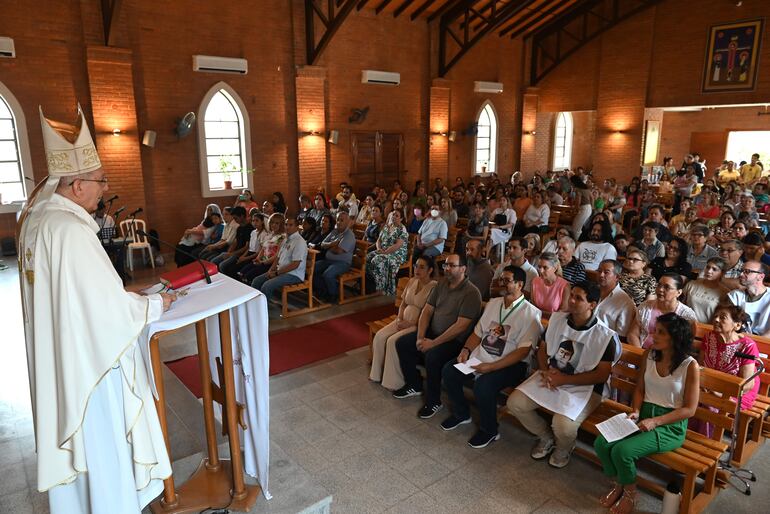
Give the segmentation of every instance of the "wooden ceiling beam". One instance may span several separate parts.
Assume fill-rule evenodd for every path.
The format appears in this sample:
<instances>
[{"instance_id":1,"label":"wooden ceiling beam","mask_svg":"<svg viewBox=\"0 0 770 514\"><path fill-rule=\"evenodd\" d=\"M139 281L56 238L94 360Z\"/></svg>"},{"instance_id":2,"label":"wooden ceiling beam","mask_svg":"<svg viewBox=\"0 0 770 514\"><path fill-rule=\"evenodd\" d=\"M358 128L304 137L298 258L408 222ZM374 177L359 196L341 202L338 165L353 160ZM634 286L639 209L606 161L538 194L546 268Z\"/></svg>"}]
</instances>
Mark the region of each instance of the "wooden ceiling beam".
<instances>
[{"instance_id":1,"label":"wooden ceiling beam","mask_svg":"<svg viewBox=\"0 0 770 514\"><path fill-rule=\"evenodd\" d=\"M114 42L114 36L118 18L123 4L123 0L101 0L102 15L105 46L113 46Z\"/></svg>"},{"instance_id":2,"label":"wooden ceiling beam","mask_svg":"<svg viewBox=\"0 0 770 514\"><path fill-rule=\"evenodd\" d=\"M381 2L379 3L375 9L375 14L379 14L390 4L392 0L381 0Z\"/></svg>"},{"instance_id":3,"label":"wooden ceiling beam","mask_svg":"<svg viewBox=\"0 0 770 514\"><path fill-rule=\"evenodd\" d=\"M393 17L396 18L401 14L414 3L415 0L406 0L393 12Z\"/></svg>"},{"instance_id":4,"label":"wooden ceiling beam","mask_svg":"<svg viewBox=\"0 0 770 514\"><path fill-rule=\"evenodd\" d=\"M424 11L435 3L436 0L425 0L410 16L411 22L418 18Z\"/></svg>"},{"instance_id":5,"label":"wooden ceiling beam","mask_svg":"<svg viewBox=\"0 0 770 514\"><path fill-rule=\"evenodd\" d=\"M461 3L463 3L468 0L447 0L445 4L440 7L428 17L428 23L432 22L432 21L441 16L450 9Z\"/></svg>"}]
</instances>

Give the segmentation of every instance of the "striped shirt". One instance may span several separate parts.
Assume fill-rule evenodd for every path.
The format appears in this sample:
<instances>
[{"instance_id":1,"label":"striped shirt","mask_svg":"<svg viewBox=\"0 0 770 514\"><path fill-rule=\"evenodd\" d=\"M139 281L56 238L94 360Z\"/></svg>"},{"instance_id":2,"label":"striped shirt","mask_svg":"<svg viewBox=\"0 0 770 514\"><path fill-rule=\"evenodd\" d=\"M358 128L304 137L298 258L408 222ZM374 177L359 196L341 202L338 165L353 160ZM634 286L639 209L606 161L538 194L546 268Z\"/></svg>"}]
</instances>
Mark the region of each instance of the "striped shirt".
<instances>
[{"instance_id":1,"label":"striped shirt","mask_svg":"<svg viewBox=\"0 0 770 514\"><path fill-rule=\"evenodd\" d=\"M586 280L586 274L584 265L573 256L572 260L566 265L562 267L562 275L564 279L572 285L574 285L582 281Z\"/></svg>"}]
</instances>

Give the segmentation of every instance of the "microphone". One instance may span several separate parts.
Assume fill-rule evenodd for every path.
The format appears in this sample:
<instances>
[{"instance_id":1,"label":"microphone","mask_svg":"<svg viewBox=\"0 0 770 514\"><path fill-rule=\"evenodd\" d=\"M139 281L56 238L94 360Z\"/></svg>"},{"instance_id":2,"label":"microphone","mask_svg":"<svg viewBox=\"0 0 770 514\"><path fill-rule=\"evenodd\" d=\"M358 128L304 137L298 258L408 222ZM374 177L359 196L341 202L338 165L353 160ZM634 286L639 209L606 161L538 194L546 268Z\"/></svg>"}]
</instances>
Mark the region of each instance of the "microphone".
<instances>
[{"instance_id":1,"label":"microphone","mask_svg":"<svg viewBox=\"0 0 770 514\"><path fill-rule=\"evenodd\" d=\"M114 195L114 196L107 200L105 201L111 203L115 200L119 198L119 196L118 195Z\"/></svg>"},{"instance_id":2,"label":"microphone","mask_svg":"<svg viewBox=\"0 0 770 514\"><path fill-rule=\"evenodd\" d=\"M193 254L180 249L177 246L162 240L154 236L149 234L143 230L137 228L136 232L138 235L152 239L157 242L166 246L174 249L182 254L192 258L196 260L200 265L203 271L204 276L207 284L211 284L212 283L210 275L203 261L200 257Z\"/></svg>"},{"instance_id":3,"label":"microphone","mask_svg":"<svg viewBox=\"0 0 770 514\"><path fill-rule=\"evenodd\" d=\"M114 216L116 217L120 215L126 208L126 206L122 206L114 212Z\"/></svg>"},{"instance_id":4,"label":"microphone","mask_svg":"<svg viewBox=\"0 0 770 514\"><path fill-rule=\"evenodd\" d=\"M141 208L138 208L134 211L129 214L129 216L134 217L138 214L142 212L143 212L143 208L139 207Z\"/></svg>"}]
</instances>

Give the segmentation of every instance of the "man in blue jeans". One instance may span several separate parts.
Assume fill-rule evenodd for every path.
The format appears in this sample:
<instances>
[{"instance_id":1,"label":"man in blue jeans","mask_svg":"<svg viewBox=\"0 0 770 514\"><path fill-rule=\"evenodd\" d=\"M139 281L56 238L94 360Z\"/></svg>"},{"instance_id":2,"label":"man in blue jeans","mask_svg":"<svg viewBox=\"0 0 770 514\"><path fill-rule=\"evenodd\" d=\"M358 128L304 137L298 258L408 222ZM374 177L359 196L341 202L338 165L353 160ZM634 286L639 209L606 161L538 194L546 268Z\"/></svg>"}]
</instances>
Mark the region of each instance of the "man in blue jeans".
<instances>
[{"instance_id":1,"label":"man in blue jeans","mask_svg":"<svg viewBox=\"0 0 770 514\"><path fill-rule=\"evenodd\" d=\"M463 389L466 382L472 382L475 400L480 416L479 429L467 443L474 448L482 448L499 438L497 414L497 396L504 388L518 386L527 376L531 349L540 339L542 332L542 312L524 298L523 291L526 281L526 274L520 267L506 266L502 272L499 280L504 292L504 297L495 297L487 303L480 319L466 341L456 360L448 362L442 370L443 383L450 400L450 416L441 423L441 428L447 431L471 422L470 410ZM481 362L472 366L473 373L465 374L455 367L455 363L464 363L472 359Z\"/></svg>"},{"instance_id":2,"label":"man in blue jeans","mask_svg":"<svg viewBox=\"0 0 770 514\"><path fill-rule=\"evenodd\" d=\"M267 272L255 278L251 285L266 295L268 301L272 298L274 291L280 290L287 285L298 284L305 280L306 260L308 251L307 244L298 231L298 223L296 217L288 217L285 222L287 237L280 248L276 258Z\"/></svg>"},{"instance_id":3,"label":"man in blue jeans","mask_svg":"<svg viewBox=\"0 0 770 514\"><path fill-rule=\"evenodd\" d=\"M314 288L320 298L330 302L336 302L338 289L337 277L350 269L356 244L355 236L350 229L350 218L347 212L342 211L337 213L335 229L321 242L317 249L326 251L324 258L316 261L314 271Z\"/></svg>"}]
</instances>

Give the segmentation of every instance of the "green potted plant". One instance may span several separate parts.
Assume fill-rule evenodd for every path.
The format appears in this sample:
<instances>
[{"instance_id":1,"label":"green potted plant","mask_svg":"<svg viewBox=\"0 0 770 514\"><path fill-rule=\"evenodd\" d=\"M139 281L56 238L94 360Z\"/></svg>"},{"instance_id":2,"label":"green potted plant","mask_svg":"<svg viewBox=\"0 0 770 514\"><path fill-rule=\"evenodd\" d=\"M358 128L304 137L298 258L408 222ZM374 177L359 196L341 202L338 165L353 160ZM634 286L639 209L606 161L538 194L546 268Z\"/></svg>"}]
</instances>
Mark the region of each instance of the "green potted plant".
<instances>
[{"instance_id":1,"label":"green potted plant","mask_svg":"<svg viewBox=\"0 0 770 514\"><path fill-rule=\"evenodd\" d=\"M219 165L220 171L223 175L224 181L224 189L228 190L232 189L231 173L239 171L235 164L233 162L233 155L222 155L219 159Z\"/></svg>"}]
</instances>

